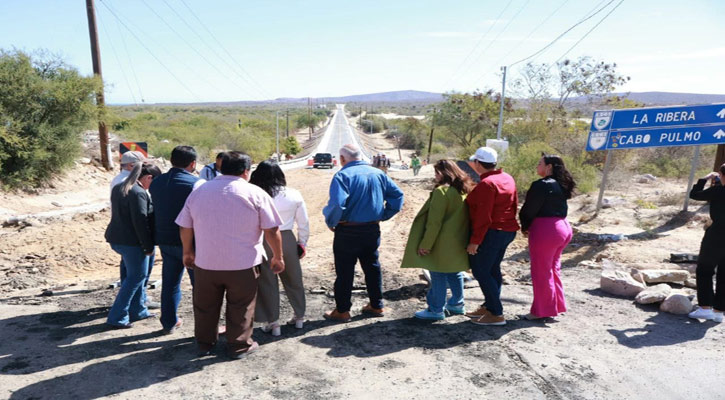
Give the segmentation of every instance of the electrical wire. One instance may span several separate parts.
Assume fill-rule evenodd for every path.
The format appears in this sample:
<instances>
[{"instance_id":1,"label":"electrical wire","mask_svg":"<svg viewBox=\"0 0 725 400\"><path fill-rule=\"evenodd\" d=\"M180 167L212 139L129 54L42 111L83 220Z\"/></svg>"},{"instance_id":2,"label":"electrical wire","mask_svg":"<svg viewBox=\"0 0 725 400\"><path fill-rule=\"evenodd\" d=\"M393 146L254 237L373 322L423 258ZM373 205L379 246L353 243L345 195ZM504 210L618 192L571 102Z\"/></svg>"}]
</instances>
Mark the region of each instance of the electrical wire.
<instances>
[{"instance_id":1,"label":"electrical wire","mask_svg":"<svg viewBox=\"0 0 725 400\"><path fill-rule=\"evenodd\" d=\"M127 57L128 63L135 81L138 92L141 99L141 103L145 103L145 99L135 70L133 62L131 60L130 52L129 52L121 26L118 20L115 20L115 24L121 38L125 52Z\"/></svg>"},{"instance_id":2,"label":"electrical wire","mask_svg":"<svg viewBox=\"0 0 725 400\"><path fill-rule=\"evenodd\" d=\"M191 30L204 45L208 49L212 51L232 72L248 85L253 90L258 94L261 95L260 99L263 99L267 95L256 86L246 77L242 74L229 62L227 58L218 53L214 47L209 45L206 41L197 31L194 27L189 24L185 18L166 0L162 0L171 11L186 25L189 30Z\"/></svg>"},{"instance_id":3,"label":"electrical wire","mask_svg":"<svg viewBox=\"0 0 725 400\"><path fill-rule=\"evenodd\" d=\"M269 99L273 98L264 89L242 66L227 49L223 45L188 5L185 0L180 0L185 7L206 31L225 53L237 66L249 79L262 93L266 94Z\"/></svg>"},{"instance_id":4,"label":"electrical wire","mask_svg":"<svg viewBox=\"0 0 725 400\"><path fill-rule=\"evenodd\" d=\"M110 36L107 31L105 25L102 20L100 13L98 13L99 24L100 24L104 32L108 39L108 42L111 47L113 53L120 70L128 88L131 96L135 105L138 106L138 103L132 89L127 76L123 67L122 63L121 63Z\"/></svg>"},{"instance_id":5,"label":"electrical wire","mask_svg":"<svg viewBox=\"0 0 725 400\"><path fill-rule=\"evenodd\" d=\"M131 33L131 34L139 43L176 81L187 91L195 98L199 101L201 101L200 97L194 92L165 65L145 44L111 8L104 0L101 0L101 4L103 4L106 8L123 26L127 30Z\"/></svg>"}]
</instances>

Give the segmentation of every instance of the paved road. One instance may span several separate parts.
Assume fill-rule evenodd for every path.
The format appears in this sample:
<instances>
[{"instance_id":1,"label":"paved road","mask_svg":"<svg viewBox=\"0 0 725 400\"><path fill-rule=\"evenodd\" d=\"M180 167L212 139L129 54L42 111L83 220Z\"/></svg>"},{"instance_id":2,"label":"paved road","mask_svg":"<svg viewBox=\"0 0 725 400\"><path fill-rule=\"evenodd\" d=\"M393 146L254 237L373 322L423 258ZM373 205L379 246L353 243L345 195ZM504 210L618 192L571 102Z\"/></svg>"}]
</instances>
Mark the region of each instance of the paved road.
<instances>
[{"instance_id":1,"label":"paved road","mask_svg":"<svg viewBox=\"0 0 725 400\"><path fill-rule=\"evenodd\" d=\"M339 149L346 144L354 144L360 147L360 143L345 114L344 105L338 105L331 122L328 126L326 131L317 148L310 154L321 153L330 153L339 159ZM288 162L282 164L282 168L286 170L299 168L303 168L307 166L307 159ZM363 153L363 160L370 161L369 157Z\"/></svg>"}]
</instances>

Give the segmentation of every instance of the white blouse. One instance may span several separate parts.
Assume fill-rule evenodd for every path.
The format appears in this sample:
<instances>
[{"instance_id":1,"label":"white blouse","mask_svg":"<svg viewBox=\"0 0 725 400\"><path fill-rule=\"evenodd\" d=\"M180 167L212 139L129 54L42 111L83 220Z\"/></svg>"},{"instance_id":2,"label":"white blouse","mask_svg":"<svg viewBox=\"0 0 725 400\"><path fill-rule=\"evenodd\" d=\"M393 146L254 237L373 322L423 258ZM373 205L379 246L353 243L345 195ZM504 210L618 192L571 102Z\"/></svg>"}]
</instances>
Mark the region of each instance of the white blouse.
<instances>
[{"instance_id":1,"label":"white blouse","mask_svg":"<svg viewBox=\"0 0 725 400\"><path fill-rule=\"evenodd\" d=\"M298 190L288 187L283 187L280 191L274 198L274 203L282 219L283 223L280 227L280 231L289 230L293 230L294 224L297 224L298 233L297 238L298 242L306 246L310 234L308 214L305 203L301 194Z\"/></svg>"}]
</instances>

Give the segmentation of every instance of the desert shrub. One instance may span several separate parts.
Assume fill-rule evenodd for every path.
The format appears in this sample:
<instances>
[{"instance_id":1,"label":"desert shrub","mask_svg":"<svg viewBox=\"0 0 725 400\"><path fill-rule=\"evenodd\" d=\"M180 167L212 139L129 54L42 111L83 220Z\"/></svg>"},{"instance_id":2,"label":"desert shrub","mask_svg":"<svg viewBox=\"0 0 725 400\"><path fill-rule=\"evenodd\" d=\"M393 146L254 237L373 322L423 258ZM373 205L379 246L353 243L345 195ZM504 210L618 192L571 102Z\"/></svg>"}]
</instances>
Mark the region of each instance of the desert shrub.
<instances>
[{"instance_id":1,"label":"desert shrub","mask_svg":"<svg viewBox=\"0 0 725 400\"><path fill-rule=\"evenodd\" d=\"M302 148L299 144L295 136L286 137L281 144L282 151L286 154L295 155L302 151Z\"/></svg>"},{"instance_id":2,"label":"desert shrub","mask_svg":"<svg viewBox=\"0 0 725 400\"><path fill-rule=\"evenodd\" d=\"M81 131L91 126L91 122L97 111L92 98L101 85L97 79L81 76L77 70L55 57L39 56L33 57L20 51L0 51L0 181L8 187L37 186L69 166L80 153Z\"/></svg>"},{"instance_id":3,"label":"desert shrub","mask_svg":"<svg viewBox=\"0 0 725 400\"><path fill-rule=\"evenodd\" d=\"M388 128L388 120L382 117L369 115L366 114L364 119L359 120L358 124L361 130L365 133L371 133L371 125L372 127L372 133L378 133L383 131Z\"/></svg>"}]
</instances>

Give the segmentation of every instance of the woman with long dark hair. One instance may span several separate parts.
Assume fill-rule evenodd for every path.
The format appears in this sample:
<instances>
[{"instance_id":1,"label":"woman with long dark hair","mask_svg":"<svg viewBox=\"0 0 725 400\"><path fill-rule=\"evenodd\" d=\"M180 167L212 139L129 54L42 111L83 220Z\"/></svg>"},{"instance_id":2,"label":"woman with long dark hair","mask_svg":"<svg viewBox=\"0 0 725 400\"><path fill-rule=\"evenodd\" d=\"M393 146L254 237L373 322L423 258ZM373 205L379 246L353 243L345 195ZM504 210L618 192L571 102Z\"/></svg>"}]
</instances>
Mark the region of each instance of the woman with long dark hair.
<instances>
[{"instance_id":1,"label":"woman with long dark hair","mask_svg":"<svg viewBox=\"0 0 725 400\"><path fill-rule=\"evenodd\" d=\"M309 237L309 222L305 202L300 192L295 189L288 187L284 173L277 163L272 161L265 161L260 163L251 175L250 183L257 185L271 196L283 222L280 228L282 239L285 270L277 275L267 268L261 268L255 312L255 320L264 323L262 330L276 336L281 335L281 328L279 323L280 299L279 286L277 276L281 280L290 303L294 312L294 317L287 323L299 329L303 329L305 310L305 296L300 259L304 257L307 241ZM265 242L266 253L271 257L271 250ZM298 237L294 235L293 230L295 223L297 227Z\"/></svg>"},{"instance_id":2,"label":"woman with long dark hair","mask_svg":"<svg viewBox=\"0 0 725 400\"><path fill-rule=\"evenodd\" d=\"M576 184L560 156L543 154L537 166L537 174L543 178L532 183L519 214L522 232L528 235L534 300L529 314L524 317L529 320L553 317L566 311L565 297L560 273L561 263L561 254L572 238L572 229L566 219L568 211L567 200L571 198Z\"/></svg>"},{"instance_id":3,"label":"woman with long dark hair","mask_svg":"<svg viewBox=\"0 0 725 400\"><path fill-rule=\"evenodd\" d=\"M712 223L707 229L702 240L696 270L698 308L689 314L689 318L711 320L722 323L725 309L725 249L723 245L725 237L725 187L721 184L725 178L725 163L717 170L698 180L691 190L689 195L692 200L708 201L710 206L709 211ZM713 277L716 268L717 270L715 292L713 288ZM705 185L710 180L710 186L705 190Z\"/></svg>"},{"instance_id":4,"label":"woman with long dark hair","mask_svg":"<svg viewBox=\"0 0 725 400\"><path fill-rule=\"evenodd\" d=\"M153 178L161 174L160 168L152 164L137 162L133 167L129 175L123 183L117 185L112 189L111 200L112 214L105 235L106 240L114 251L122 256L125 277L107 319L107 324L120 328L130 328L132 322L154 316L150 313L144 303L145 295L144 283L148 275L150 259L154 252L153 227L153 208L150 196L147 191Z\"/></svg>"},{"instance_id":5,"label":"woman with long dark hair","mask_svg":"<svg viewBox=\"0 0 725 400\"><path fill-rule=\"evenodd\" d=\"M473 189L474 185L470 178L453 161L441 160L434 164L436 186L429 198L418 213L412 225L401 266L403 268L423 268L430 271L431 285L427 294L427 309L416 312L414 316L419 319L440 320L445 319L445 313L460 315L465 313L463 293L463 272L469 268L469 260L466 248L469 237L469 227L468 208L465 203L466 196ZM448 286L451 290L452 296L446 301Z\"/></svg>"}]
</instances>

